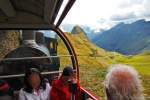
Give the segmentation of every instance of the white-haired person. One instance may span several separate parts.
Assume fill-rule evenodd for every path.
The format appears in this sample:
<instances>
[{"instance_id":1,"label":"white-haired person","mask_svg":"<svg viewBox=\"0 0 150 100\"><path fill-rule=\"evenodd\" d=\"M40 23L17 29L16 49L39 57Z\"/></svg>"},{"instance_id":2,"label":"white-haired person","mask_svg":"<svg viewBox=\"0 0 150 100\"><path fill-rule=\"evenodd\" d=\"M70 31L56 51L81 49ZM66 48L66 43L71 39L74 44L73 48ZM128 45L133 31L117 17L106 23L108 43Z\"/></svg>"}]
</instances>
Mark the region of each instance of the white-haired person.
<instances>
[{"instance_id":1,"label":"white-haired person","mask_svg":"<svg viewBox=\"0 0 150 100\"><path fill-rule=\"evenodd\" d=\"M144 97L142 93L142 88L141 81L140 81L138 72L133 68L129 66L120 64L115 64L117 65L112 65L108 71L107 75L106 76L105 82L104 82L107 98L107 100L144 100Z\"/></svg>"}]
</instances>

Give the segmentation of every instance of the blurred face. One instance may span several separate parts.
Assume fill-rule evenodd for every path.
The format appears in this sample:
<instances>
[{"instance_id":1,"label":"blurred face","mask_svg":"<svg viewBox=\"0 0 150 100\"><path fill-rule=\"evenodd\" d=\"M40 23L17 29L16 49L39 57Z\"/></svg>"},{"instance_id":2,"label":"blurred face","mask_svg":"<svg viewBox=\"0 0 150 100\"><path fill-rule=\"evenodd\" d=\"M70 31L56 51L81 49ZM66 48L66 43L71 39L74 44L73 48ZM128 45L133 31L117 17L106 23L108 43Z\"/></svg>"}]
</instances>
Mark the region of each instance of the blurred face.
<instances>
[{"instance_id":1,"label":"blurred face","mask_svg":"<svg viewBox=\"0 0 150 100\"><path fill-rule=\"evenodd\" d=\"M71 80L71 76L63 76L63 78L66 82L67 81Z\"/></svg>"},{"instance_id":2,"label":"blurred face","mask_svg":"<svg viewBox=\"0 0 150 100\"><path fill-rule=\"evenodd\" d=\"M73 81L76 79L75 74L73 74L69 76L63 76L63 79L66 81L64 82Z\"/></svg>"},{"instance_id":3,"label":"blurred face","mask_svg":"<svg viewBox=\"0 0 150 100\"><path fill-rule=\"evenodd\" d=\"M31 85L33 89L38 89L40 86L41 81L40 78L39 74L35 73L34 73L30 75L29 79L30 85Z\"/></svg>"}]
</instances>

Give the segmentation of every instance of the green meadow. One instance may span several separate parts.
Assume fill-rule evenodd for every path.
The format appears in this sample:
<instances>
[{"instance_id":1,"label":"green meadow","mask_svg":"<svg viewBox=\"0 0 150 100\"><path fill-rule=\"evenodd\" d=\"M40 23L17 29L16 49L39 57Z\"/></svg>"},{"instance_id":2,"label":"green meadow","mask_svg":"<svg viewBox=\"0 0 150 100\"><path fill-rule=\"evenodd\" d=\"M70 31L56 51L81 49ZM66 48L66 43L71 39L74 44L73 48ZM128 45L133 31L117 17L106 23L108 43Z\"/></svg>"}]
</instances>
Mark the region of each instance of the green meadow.
<instances>
[{"instance_id":1,"label":"green meadow","mask_svg":"<svg viewBox=\"0 0 150 100\"><path fill-rule=\"evenodd\" d=\"M81 86L90 91L96 95L103 99L105 98L105 94L103 82L104 82L106 74L107 74L107 70L111 64L124 64L132 66L138 71L144 88L144 95L146 99L147 100L148 100L148 97L150 97L150 53L148 52L133 56L132 55L128 56L125 56L118 53L113 52L109 52L97 47L88 40L86 36L82 33L74 35L70 33L66 33L74 48L78 56L78 60L80 68L80 78ZM62 40L59 40L58 50L59 54L60 55L64 55L68 54L67 50L66 50ZM67 65L71 65L71 61L70 58L64 57L65 58L61 58L61 66L62 68Z\"/></svg>"}]
</instances>

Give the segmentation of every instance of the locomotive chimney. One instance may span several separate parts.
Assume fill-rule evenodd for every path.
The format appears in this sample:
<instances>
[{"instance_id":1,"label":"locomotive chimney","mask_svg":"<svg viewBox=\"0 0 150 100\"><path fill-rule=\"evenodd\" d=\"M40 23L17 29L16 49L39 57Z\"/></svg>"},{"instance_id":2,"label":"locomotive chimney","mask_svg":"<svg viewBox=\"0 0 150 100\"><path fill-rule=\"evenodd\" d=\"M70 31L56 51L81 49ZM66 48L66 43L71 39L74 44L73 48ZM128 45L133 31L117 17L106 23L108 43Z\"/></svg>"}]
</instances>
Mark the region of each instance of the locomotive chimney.
<instances>
[{"instance_id":1,"label":"locomotive chimney","mask_svg":"<svg viewBox=\"0 0 150 100\"><path fill-rule=\"evenodd\" d=\"M22 44L25 45L29 45L27 46L33 45L37 45L35 39L35 31L33 30L22 30Z\"/></svg>"},{"instance_id":2,"label":"locomotive chimney","mask_svg":"<svg viewBox=\"0 0 150 100\"><path fill-rule=\"evenodd\" d=\"M36 31L36 43L40 45L45 45L45 42L44 33L38 31L37 33Z\"/></svg>"}]
</instances>

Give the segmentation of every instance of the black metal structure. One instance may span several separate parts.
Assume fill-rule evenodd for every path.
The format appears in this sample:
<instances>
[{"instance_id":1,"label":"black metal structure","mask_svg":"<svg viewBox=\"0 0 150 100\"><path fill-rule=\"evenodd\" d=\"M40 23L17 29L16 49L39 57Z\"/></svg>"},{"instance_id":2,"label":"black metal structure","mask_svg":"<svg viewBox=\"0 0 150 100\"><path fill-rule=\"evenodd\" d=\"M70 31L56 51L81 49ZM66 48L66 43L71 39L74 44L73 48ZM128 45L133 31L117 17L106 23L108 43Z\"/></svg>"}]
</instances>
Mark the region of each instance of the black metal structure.
<instances>
[{"instance_id":1,"label":"black metal structure","mask_svg":"<svg viewBox=\"0 0 150 100\"><path fill-rule=\"evenodd\" d=\"M1 0L0 3L0 24L0 28L18 28L25 29L29 28L31 29L35 28L40 29L48 29L54 26L56 26L58 27L61 23L73 5L75 1L76 0L68 0L68 2L65 6L60 16L61 17L57 16L62 5L64 0L28 0ZM54 25L54 21L55 22L57 17L59 17L58 20L58 22L56 22L56 25Z\"/></svg>"},{"instance_id":2,"label":"black metal structure","mask_svg":"<svg viewBox=\"0 0 150 100\"><path fill-rule=\"evenodd\" d=\"M9 66L4 68L4 74L3 72L1 76L0 74L0 79L11 79L15 79L21 81L24 74L21 74L15 75L16 71L12 69L15 67L20 70L23 71L24 68L27 64L32 63L33 63L44 66L45 67L43 67L38 68L42 70L43 75L55 75L61 73L58 71L59 67L59 61L57 53L57 40L43 37L42 33L34 31L41 30L51 30L57 33L57 34L63 41L67 48L70 55L69 56L71 59L73 68L76 73L78 82L78 84L80 84L79 75L79 67L77 57L74 49L69 40L65 34L59 27L65 17L75 2L77 0L68 0L68 1L63 10L60 16L58 16L58 14L62 5L64 0L0 0L0 30L22 30L22 45L18 48L6 55L4 59L0 63L6 65L3 63L7 62L6 66ZM82 88L81 89L81 93L84 99L90 98L94 100L99 100L96 98L87 91ZM14 65L11 70L11 75L5 75L10 67L10 64L12 65L12 61ZM51 42L54 46L52 48L48 48L48 47ZM55 67L47 67L49 66L53 66L48 64L56 64ZM14 87L18 86L16 83ZM56 22L57 17L58 17L58 21ZM24 66L24 67L20 68L20 66ZM20 87L16 89L20 89ZM46 65L41 65L44 64ZM21 84L20 82L19 85Z\"/></svg>"}]
</instances>

